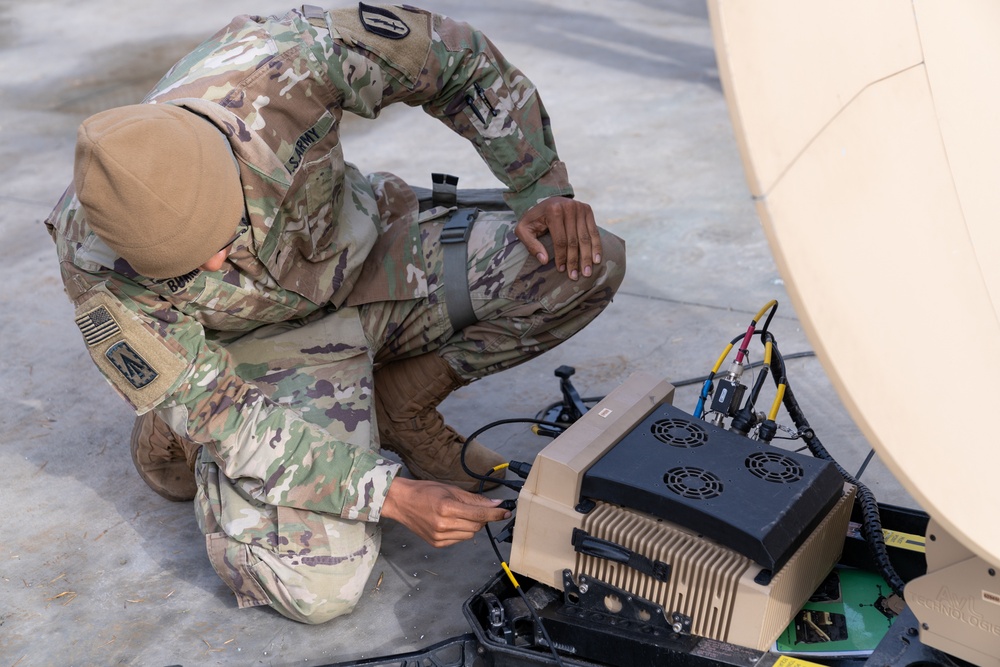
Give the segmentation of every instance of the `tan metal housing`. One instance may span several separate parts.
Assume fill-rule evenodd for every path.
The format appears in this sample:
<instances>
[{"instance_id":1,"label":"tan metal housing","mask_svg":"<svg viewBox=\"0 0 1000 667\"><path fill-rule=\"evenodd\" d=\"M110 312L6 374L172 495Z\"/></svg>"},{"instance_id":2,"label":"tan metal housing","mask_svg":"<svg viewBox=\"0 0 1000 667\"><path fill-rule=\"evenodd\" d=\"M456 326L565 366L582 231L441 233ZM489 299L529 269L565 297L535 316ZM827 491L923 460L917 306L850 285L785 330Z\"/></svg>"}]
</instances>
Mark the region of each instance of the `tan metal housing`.
<instances>
[{"instance_id":1,"label":"tan metal housing","mask_svg":"<svg viewBox=\"0 0 1000 667\"><path fill-rule=\"evenodd\" d=\"M639 372L629 378L538 454L518 500L518 514L512 543L511 566L514 571L561 590L563 569L591 576L662 606L664 613L679 612L692 619L692 634L766 651L834 566L841 554L854 497L854 487L846 485L844 495L779 571L761 581L762 568L744 555L660 518L604 502L586 514L577 511L583 476L590 465L618 443L635 425L673 396L673 386ZM582 528L595 537L614 542L651 559L671 565L669 581L658 581L627 566L576 553L571 541L574 528Z\"/></svg>"}]
</instances>

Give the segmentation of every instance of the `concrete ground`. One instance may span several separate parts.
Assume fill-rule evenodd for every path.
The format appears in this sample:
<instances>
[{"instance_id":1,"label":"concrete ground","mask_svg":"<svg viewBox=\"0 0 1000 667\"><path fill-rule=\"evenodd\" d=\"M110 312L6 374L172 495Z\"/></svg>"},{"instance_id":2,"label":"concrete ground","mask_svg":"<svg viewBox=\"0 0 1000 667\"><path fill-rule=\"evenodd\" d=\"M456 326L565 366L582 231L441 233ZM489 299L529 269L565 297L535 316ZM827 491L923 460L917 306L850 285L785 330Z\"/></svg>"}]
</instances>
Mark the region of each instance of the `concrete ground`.
<instances>
[{"instance_id":1,"label":"concrete ground","mask_svg":"<svg viewBox=\"0 0 1000 667\"><path fill-rule=\"evenodd\" d=\"M241 610L210 567L190 505L167 502L147 489L134 470L126 447L133 417L92 365L72 319L43 220L71 178L75 128L83 118L102 109L136 101L174 61L238 13L283 13L287 3L272 0L148 3L101 0L75 2L0 0L0 335L5 357L0 376L0 463L0 667L74 665L318 665L414 650L469 630L460 605L500 567L484 536L451 549L432 550L399 525L386 524L383 552L357 612L323 626L301 626L265 609ZM627 240L629 273L615 302L591 327L560 348L524 366L460 390L442 406L449 420L465 433L500 418L529 417L559 396L556 366L575 366L574 384L585 397L605 394L640 369L676 381L706 374L723 348L772 297L781 303L771 328L785 354L810 351L753 211L721 91L705 8L698 0L516 0L477 2L429 0L424 5L480 26L535 82L543 95L579 197L592 204L602 224ZM497 187L471 148L416 110L391 108L377 121L350 120L345 154L365 170L388 170L426 188L431 171L453 172L467 187ZM823 443L849 471L859 470L870 448L838 401L818 360L808 357L789 362L789 379ZM517 425L488 432L483 441L514 458L530 460L548 441ZM913 501L875 457L862 477L883 502L913 506ZM680 389L674 404L693 411L697 386Z\"/></svg>"}]
</instances>

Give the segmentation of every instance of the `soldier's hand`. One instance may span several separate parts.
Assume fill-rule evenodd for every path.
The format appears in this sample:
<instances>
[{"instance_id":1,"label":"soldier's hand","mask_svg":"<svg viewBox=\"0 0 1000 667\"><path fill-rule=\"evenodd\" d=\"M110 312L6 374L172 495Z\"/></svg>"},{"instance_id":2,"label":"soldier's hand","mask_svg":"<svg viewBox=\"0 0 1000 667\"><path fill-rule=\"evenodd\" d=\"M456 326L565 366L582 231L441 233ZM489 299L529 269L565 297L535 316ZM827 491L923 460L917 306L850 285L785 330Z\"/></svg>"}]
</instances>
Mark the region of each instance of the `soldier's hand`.
<instances>
[{"instance_id":1,"label":"soldier's hand","mask_svg":"<svg viewBox=\"0 0 1000 667\"><path fill-rule=\"evenodd\" d=\"M572 280L577 280L580 275L591 276L592 266L601 262L602 247L598 230L592 209L588 204L564 197L552 197L541 202L528 210L515 227L515 234L541 264L546 264L551 259L545 247L538 239L547 233L551 235L557 270L566 271Z\"/></svg>"},{"instance_id":2,"label":"soldier's hand","mask_svg":"<svg viewBox=\"0 0 1000 667\"><path fill-rule=\"evenodd\" d=\"M397 520L434 547L444 547L472 538L487 522L502 520L511 516L509 511L497 508L501 501L468 492L450 485L429 481L420 481L397 477L390 484L381 513L382 517Z\"/></svg>"}]
</instances>

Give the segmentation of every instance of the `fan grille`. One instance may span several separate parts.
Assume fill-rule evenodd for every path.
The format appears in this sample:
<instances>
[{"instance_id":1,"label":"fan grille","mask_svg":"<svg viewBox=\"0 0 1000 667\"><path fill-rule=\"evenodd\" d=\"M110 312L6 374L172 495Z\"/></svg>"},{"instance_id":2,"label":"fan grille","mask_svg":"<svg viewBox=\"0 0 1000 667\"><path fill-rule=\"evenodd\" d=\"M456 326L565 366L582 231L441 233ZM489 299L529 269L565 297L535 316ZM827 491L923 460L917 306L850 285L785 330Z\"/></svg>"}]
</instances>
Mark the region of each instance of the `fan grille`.
<instances>
[{"instance_id":1,"label":"fan grille","mask_svg":"<svg viewBox=\"0 0 1000 667\"><path fill-rule=\"evenodd\" d=\"M721 495L723 488L722 481L714 474L704 469L691 467L680 467L669 470L664 476L664 482L669 490L682 497L695 500L705 500L715 498Z\"/></svg>"},{"instance_id":2,"label":"fan grille","mask_svg":"<svg viewBox=\"0 0 1000 667\"><path fill-rule=\"evenodd\" d=\"M745 462L745 466L753 475L768 482L786 484L800 481L804 476L804 470L795 460L778 452L754 452L748 456Z\"/></svg>"},{"instance_id":3,"label":"fan grille","mask_svg":"<svg viewBox=\"0 0 1000 667\"><path fill-rule=\"evenodd\" d=\"M651 431L655 438L671 446L689 448L700 447L708 442L708 435L704 428L695 422L678 419L663 419L652 423Z\"/></svg>"}]
</instances>

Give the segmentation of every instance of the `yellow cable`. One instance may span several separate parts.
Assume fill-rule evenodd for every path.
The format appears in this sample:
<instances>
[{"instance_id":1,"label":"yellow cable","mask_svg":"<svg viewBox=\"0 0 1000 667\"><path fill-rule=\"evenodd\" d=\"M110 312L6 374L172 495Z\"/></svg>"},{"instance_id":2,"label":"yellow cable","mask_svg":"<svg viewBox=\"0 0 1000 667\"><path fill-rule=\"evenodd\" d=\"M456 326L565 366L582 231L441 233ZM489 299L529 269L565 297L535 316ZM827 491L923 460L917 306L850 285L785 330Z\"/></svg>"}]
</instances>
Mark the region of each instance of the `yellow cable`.
<instances>
[{"instance_id":1,"label":"yellow cable","mask_svg":"<svg viewBox=\"0 0 1000 667\"><path fill-rule=\"evenodd\" d=\"M712 375L718 372L725 359L733 347L733 343L729 343L726 347L722 354L721 354L712 370Z\"/></svg>"},{"instance_id":2,"label":"yellow cable","mask_svg":"<svg viewBox=\"0 0 1000 667\"><path fill-rule=\"evenodd\" d=\"M501 559L501 564L504 570L507 572L508 576L516 589L518 587L518 583L514 578L506 563ZM509 467L509 462L505 462L497 465L492 468L490 472L487 476L491 475L497 471L505 469Z\"/></svg>"},{"instance_id":3,"label":"yellow cable","mask_svg":"<svg viewBox=\"0 0 1000 667\"><path fill-rule=\"evenodd\" d=\"M768 417L772 421L776 419L780 407L782 402L785 389L785 384L778 384L776 396L772 405L772 407Z\"/></svg>"},{"instance_id":4,"label":"yellow cable","mask_svg":"<svg viewBox=\"0 0 1000 667\"><path fill-rule=\"evenodd\" d=\"M501 565L503 569L516 589L521 587L519 585L512 572L508 566L506 562L501 561Z\"/></svg>"},{"instance_id":5,"label":"yellow cable","mask_svg":"<svg viewBox=\"0 0 1000 667\"><path fill-rule=\"evenodd\" d=\"M759 321L766 311L772 307L777 303L776 300L771 300L760 310L754 318L753 321L755 323Z\"/></svg>"}]
</instances>

